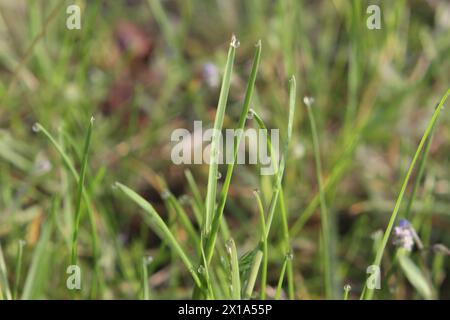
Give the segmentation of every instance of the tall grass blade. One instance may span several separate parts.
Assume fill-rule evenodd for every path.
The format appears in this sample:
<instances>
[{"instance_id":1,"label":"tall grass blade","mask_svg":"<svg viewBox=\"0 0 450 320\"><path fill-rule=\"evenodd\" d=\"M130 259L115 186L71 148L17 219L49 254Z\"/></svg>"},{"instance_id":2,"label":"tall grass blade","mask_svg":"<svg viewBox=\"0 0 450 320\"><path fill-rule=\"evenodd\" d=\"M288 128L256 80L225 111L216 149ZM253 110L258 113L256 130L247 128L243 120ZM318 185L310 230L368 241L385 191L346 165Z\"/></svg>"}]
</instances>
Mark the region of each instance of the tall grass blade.
<instances>
[{"instance_id":1,"label":"tall grass blade","mask_svg":"<svg viewBox=\"0 0 450 320\"><path fill-rule=\"evenodd\" d=\"M242 130L244 129L248 113L250 108L250 104L253 94L255 84L261 56L261 40L256 45L256 47L250 77L247 85L246 92L237 128L238 134L235 138L234 143L233 158L232 162L228 164L227 171L224 183L222 187L216 214L212 223L212 229L211 236L207 239L206 248L207 261L209 263L212 257L215 243L218 231L221 224L222 217L228 195L228 192L237 156L239 146L242 136Z\"/></svg>"},{"instance_id":2,"label":"tall grass blade","mask_svg":"<svg viewBox=\"0 0 450 320\"><path fill-rule=\"evenodd\" d=\"M375 259L373 264L377 267L380 267L383 255L388 241L394 225L401 205L404 197L409 180L411 176L416 163L433 128L443 107L447 99L450 94L450 89L448 89L446 93L442 98L440 102L436 108L431 119L421 140L417 148L405 177L395 205L388 224L384 233L381 244L378 249L376 255ZM362 296L365 299L372 299L374 294L374 289L370 289L366 286Z\"/></svg>"},{"instance_id":3,"label":"tall grass blade","mask_svg":"<svg viewBox=\"0 0 450 320\"><path fill-rule=\"evenodd\" d=\"M76 201L75 218L72 241L72 245L71 264L76 266L77 262L77 244L81 213L81 205L85 179L88 156L91 140L94 118L92 117L89 124L88 129L85 140L82 159L77 191Z\"/></svg>"},{"instance_id":4,"label":"tall grass blade","mask_svg":"<svg viewBox=\"0 0 450 320\"><path fill-rule=\"evenodd\" d=\"M168 227L150 203L149 203L143 198L138 194L131 189L124 185L116 181L116 186L131 200L140 206L146 213L150 221L154 223L156 227L156 231L171 247L174 251L180 258L184 264L191 275L196 285L200 287L201 283L192 263Z\"/></svg>"},{"instance_id":5,"label":"tall grass blade","mask_svg":"<svg viewBox=\"0 0 450 320\"><path fill-rule=\"evenodd\" d=\"M230 260L231 272L231 278L230 295L233 300L239 300L241 297L241 289L240 278L239 265L236 247L233 239L229 239L226 244L227 252L229 256Z\"/></svg>"},{"instance_id":6,"label":"tall grass blade","mask_svg":"<svg viewBox=\"0 0 450 320\"><path fill-rule=\"evenodd\" d=\"M220 136L219 134L223 124L229 91L236 48L238 47L238 41L234 35L233 36L229 48L228 55L219 98L214 125L214 131L211 143L210 153L211 152L208 178L207 191L205 202L205 215L204 219L203 232L206 238L209 237L211 230L211 225L214 214L216 203L217 182L218 170L219 149Z\"/></svg>"},{"instance_id":7,"label":"tall grass blade","mask_svg":"<svg viewBox=\"0 0 450 320\"><path fill-rule=\"evenodd\" d=\"M319 192L321 219L321 224L322 228L321 233L324 259L323 257L325 280L325 290L327 299L331 299L335 298L333 286L334 284L334 274L332 264L331 249L333 245L331 241L331 232L325 193L322 178L322 166L321 162L319 140L314 115L311 105L312 101L306 97L304 100L306 106L312 134L313 146L315 162L316 174Z\"/></svg>"},{"instance_id":8,"label":"tall grass blade","mask_svg":"<svg viewBox=\"0 0 450 320\"><path fill-rule=\"evenodd\" d=\"M10 289L8 280L8 276L2 248L0 243L0 296L1 294L0 299L12 300L12 295Z\"/></svg>"},{"instance_id":9,"label":"tall grass blade","mask_svg":"<svg viewBox=\"0 0 450 320\"><path fill-rule=\"evenodd\" d=\"M15 282L14 281L13 300L17 299L20 282L21 277L22 265L23 248L25 245L25 241L23 240L19 240L18 245L16 261Z\"/></svg>"}]
</instances>

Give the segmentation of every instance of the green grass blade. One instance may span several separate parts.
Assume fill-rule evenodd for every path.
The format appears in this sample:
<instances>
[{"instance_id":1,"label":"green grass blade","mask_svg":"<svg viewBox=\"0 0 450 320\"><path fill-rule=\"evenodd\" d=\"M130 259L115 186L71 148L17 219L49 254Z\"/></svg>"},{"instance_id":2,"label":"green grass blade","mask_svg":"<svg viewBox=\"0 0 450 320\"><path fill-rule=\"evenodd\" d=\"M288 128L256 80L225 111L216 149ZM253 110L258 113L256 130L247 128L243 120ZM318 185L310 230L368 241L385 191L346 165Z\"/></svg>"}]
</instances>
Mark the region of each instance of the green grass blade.
<instances>
[{"instance_id":1,"label":"green grass blade","mask_svg":"<svg viewBox=\"0 0 450 320\"><path fill-rule=\"evenodd\" d=\"M27 273L21 299L24 300L39 298L41 289L45 283L49 275L47 268L47 263L49 259L49 252L48 248L53 230L54 227L53 218L56 211L56 201L54 201L52 205L52 212L51 216L47 217L46 221L42 228L40 237L33 254L32 261Z\"/></svg>"},{"instance_id":2,"label":"green grass blade","mask_svg":"<svg viewBox=\"0 0 450 320\"><path fill-rule=\"evenodd\" d=\"M17 299L21 276L22 266L22 264L23 248L25 244L25 240L19 240L16 261L15 281L14 283L13 298L14 300Z\"/></svg>"},{"instance_id":3,"label":"green grass blade","mask_svg":"<svg viewBox=\"0 0 450 320\"><path fill-rule=\"evenodd\" d=\"M178 200L171 192L166 190L167 191L163 191L168 193L168 196L167 200L170 206L174 209L177 216L180 222L190 238L193 244L196 248L199 248L200 244L200 238L191 222L186 212L182 206L180 204Z\"/></svg>"},{"instance_id":4,"label":"green grass blade","mask_svg":"<svg viewBox=\"0 0 450 320\"><path fill-rule=\"evenodd\" d=\"M265 240L266 228L265 216L264 209L261 198L258 191L254 190L253 193L256 199L259 213L260 217L261 233L261 245L263 253L263 257L261 275L261 282L260 286L261 288L260 297L263 301L266 297L267 274L268 264L268 252L267 241Z\"/></svg>"},{"instance_id":5,"label":"green grass blade","mask_svg":"<svg viewBox=\"0 0 450 320\"><path fill-rule=\"evenodd\" d=\"M148 277L148 257L143 257L142 260L142 283L143 299L146 300L150 300L150 291Z\"/></svg>"},{"instance_id":6,"label":"green grass blade","mask_svg":"<svg viewBox=\"0 0 450 320\"><path fill-rule=\"evenodd\" d=\"M221 221L227 198L229 188L237 156L238 148L241 140L242 134L240 134L234 138L233 162L228 165L225 180L221 192L217 212L212 223L212 235L208 240L206 250L209 264L212 257L215 242L217 234ZM256 46L250 78L247 87L242 110L240 116L237 129L242 130L244 129L250 104L254 89L257 73L259 67L261 52L261 42L259 41Z\"/></svg>"},{"instance_id":7,"label":"green grass blade","mask_svg":"<svg viewBox=\"0 0 450 320\"><path fill-rule=\"evenodd\" d=\"M201 215L198 213L204 213L204 208L202 199L200 191L191 171L188 168L184 173L190 189L192 193L194 201L194 203L193 207L194 207L195 204L196 209L193 208L198 223L199 223L200 226L202 222L201 219Z\"/></svg>"},{"instance_id":8,"label":"green grass blade","mask_svg":"<svg viewBox=\"0 0 450 320\"><path fill-rule=\"evenodd\" d=\"M325 291L327 299L335 299L333 286L334 282L334 273L332 269L332 265L331 248L333 244L331 242L331 232L329 223L329 219L325 193L322 178L322 167L321 162L319 140L314 115L311 105L312 101L305 99L305 104L306 106L312 134L313 146L315 162L316 174L319 192L321 219L321 224L322 228L321 232L323 241L323 251L324 257L323 261L324 265L325 281Z\"/></svg>"},{"instance_id":9,"label":"green grass blade","mask_svg":"<svg viewBox=\"0 0 450 320\"><path fill-rule=\"evenodd\" d=\"M72 244L71 265L77 265L77 244L81 213L81 208L82 196L84 188L84 184L89 151L91 140L94 118L92 117L89 124L84 146L81 166L80 173L78 181L77 195L76 199L75 220L72 240Z\"/></svg>"},{"instance_id":10,"label":"green grass blade","mask_svg":"<svg viewBox=\"0 0 450 320\"><path fill-rule=\"evenodd\" d=\"M433 138L433 135L435 126L433 126L431 130L430 135L425 145L423 154L419 162L418 166L417 175L415 179L414 185L405 210L404 215L405 219L410 219L412 206L416 198L417 192L422 180L423 174L424 176L425 167L430 149Z\"/></svg>"},{"instance_id":11,"label":"green grass blade","mask_svg":"<svg viewBox=\"0 0 450 320\"><path fill-rule=\"evenodd\" d=\"M250 299L253 293L254 286L256 282L257 277L261 263L263 256L262 250L258 250L255 255L253 261L251 268L250 274L245 290L244 295L244 299Z\"/></svg>"},{"instance_id":12,"label":"green grass blade","mask_svg":"<svg viewBox=\"0 0 450 320\"><path fill-rule=\"evenodd\" d=\"M272 146L269 138L267 142L271 157L274 164L274 168L277 173L275 184L264 228L265 230L261 243L264 251L264 246L267 245L267 241L278 201L282 186L281 182L284 174L284 170L288 152L289 143L292 137L293 123L295 109L296 95L296 83L294 75L290 80L289 95L289 108L288 129L287 136L283 152L283 156L278 169L277 160L272 151ZM267 130L267 129L261 117L256 112L252 110L253 115L260 128ZM283 239L285 247L289 248L289 235L285 234ZM291 276L289 277L290 291L293 297L293 280ZM263 267L263 272L267 272L267 258L264 258ZM292 261L289 259L288 264L292 269ZM282 210L282 214L286 215L285 210ZM284 215L285 222L287 225L287 219ZM284 231L288 231L286 226Z\"/></svg>"},{"instance_id":13,"label":"green grass blade","mask_svg":"<svg viewBox=\"0 0 450 320\"><path fill-rule=\"evenodd\" d=\"M241 291L240 278L238 258L235 243L233 239L229 239L226 244L227 252L229 256L230 260L231 272L231 278L230 295L233 300L240 300L241 296Z\"/></svg>"},{"instance_id":14,"label":"green grass blade","mask_svg":"<svg viewBox=\"0 0 450 320\"><path fill-rule=\"evenodd\" d=\"M221 88L219 98L214 125L214 132L211 143L211 150L209 170L208 178L207 191L205 202L205 214L203 228L203 232L206 238L208 238L211 231L211 225L214 213L216 203L217 181L218 171L219 147L220 137L219 133L222 128L226 107L230 85L233 66L236 48L238 47L238 42L234 35L233 36L230 45Z\"/></svg>"},{"instance_id":15,"label":"green grass blade","mask_svg":"<svg viewBox=\"0 0 450 320\"><path fill-rule=\"evenodd\" d=\"M232 163L228 164L226 176L222 188L219 200L217 212L212 223L212 228L211 237L207 238L206 250L208 264L210 262L212 257L216 239L226 202L233 172L238 152L239 145L242 137L242 133L235 137L234 143L233 158ZM261 41L259 41L256 46L250 77L247 85L245 97L238 124L237 129L241 131L244 129L248 113L250 108L250 104L253 94L255 84L261 56Z\"/></svg>"},{"instance_id":16,"label":"green grass blade","mask_svg":"<svg viewBox=\"0 0 450 320\"><path fill-rule=\"evenodd\" d=\"M349 295L351 290L351 286L347 284L347 285L344 286L344 291L343 300L347 300L349 299Z\"/></svg>"},{"instance_id":17,"label":"green grass blade","mask_svg":"<svg viewBox=\"0 0 450 320\"><path fill-rule=\"evenodd\" d=\"M425 276L418 266L414 263L410 257L409 258L408 252L402 251L405 249L399 249L398 256L398 260L399 264L403 271L406 277L411 284L423 298L429 300L433 299L433 288L427 280Z\"/></svg>"},{"instance_id":18,"label":"green grass blade","mask_svg":"<svg viewBox=\"0 0 450 320\"><path fill-rule=\"evenodd\" d=\"M7 271L5 262L1 245L0 243L0 296L1 294L0 299L12 300L12 297L9 285Z\"/></svg>"},{"instance_id":19,"label":"green grass blade","mask_svg":"<svg viewBox=\"0 0 450 320\"><path fill-rule=\"evenodd\" d=\"M287 266L288 260L290 260L286 257L284 260L280 274L275 295L275 300L279 300L281 296L281 291Z\"/></svg>"},{"instance_id":20,"label":"green grass blade","mask_svg":"<svg viewBox=\"0 0 450 320\"><path fill-rule=\"evenodd\" d=\"M92 249L94 257L94 266L95 272L93 280L95 284L100 275L99 266L99 255L97 243L98 243L98 238L96 224L95 220L94 213L89 195L83 187L82 191L83 199L85 203L87 209L89 221L91 226L91 235ZM40 123L35 123L33 126L33 130L37 132L42 132L47 138L58 152L62 158L63 162L69 170L73 177L76 183L79 184L79 176L71 160L60 144L56 140Z\"/></svg>"},{"instance_id":21,"label":"green grass blade","mask_svg":"<svg viewBox=\"0 0 450 320\"><path fill-rule=\"evenodd\" d=\"M412 174L413 170L418 159L430 134L447 99L450 94L450 89L448 89L446 93L442 98L439 104L435 110L426 130L417 148L403 182L401 189L397 198L395 206L391 215L389 222L382 238L382 242L377 251L374 263L375 266L380 267L383 255L393 227L395 223L397 216L399 210L410 178ZM364 298L369 300L373 298L374 290L366 287Z\"/></svg>"},{"instance_id":22,"label":"green grass blade","mask_svg":"<svg viewBox=\"0 0 450 320\"><path fill-rule=\"evenodd\" d=\"M284 175L284 171L287 157L289 144L292 136L294 113L295 109L296 95L296 81L293 75L290 81L289 96L289 110L288 127L287 136L284 148L283 153L277 173L273 194L271 200L267 217L266 229L266 233L265 238L267 239L269 235L272 222L274 217L275 209L277 205L280 192L281 184Z\"/></svg>"},{"instance_id":23,"label":"green grass blade","mask_svg":"<svg viewBox=\"0 0 450 320\"><path fill-rule=\"evenodd\" d=\"M130 199L140 206L147 214L147 217L153 222L154 222L160 234L167 242L172 248L182 261L191 275L193 279L197 286L201 286L200 280L192 263L168 227L150 203L147 202L147 201L134 191L126 186L116 181L116 186Z\"/></svg>"}]
</instances>

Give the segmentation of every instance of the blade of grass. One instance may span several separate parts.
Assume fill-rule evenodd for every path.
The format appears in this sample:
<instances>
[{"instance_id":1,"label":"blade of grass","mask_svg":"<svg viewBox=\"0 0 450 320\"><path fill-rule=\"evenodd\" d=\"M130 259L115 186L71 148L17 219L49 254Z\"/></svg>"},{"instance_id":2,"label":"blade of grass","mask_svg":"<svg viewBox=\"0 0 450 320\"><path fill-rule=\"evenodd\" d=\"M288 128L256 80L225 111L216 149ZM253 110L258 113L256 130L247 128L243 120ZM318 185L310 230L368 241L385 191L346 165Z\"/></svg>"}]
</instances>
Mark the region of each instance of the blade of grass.
<instances>
[{"instance_id":1,"label":"blade of grass","mask_svg":"<svg viewBox=\"0 0 450 320\"><path fill-rule=\"evenodd\" d=\"M224 184L223 184L217 208L217 212L212 223L212 230L211 235L207 240L206 246L207 262L210 263L213 253L216 239L219 228L221 224L223 213L228 195L228 192L233 172L237 157L239 145L242 137L242 130L244 129L247 117L250 107L250 103L252 98L261 56L261 41L257 42L251 71L249 80L247 85L246 92L237 128L239 133L234 140L233 160L228 166Z\"/></svg>"},{"instance_id":2,"label":"blade of grass","mask_svg":"<svg viewBox=\"0 0 450 320\"><path fill-rule=\"evenodd\" d=\"M230 291L231 299L236 300L241 300L241 290L240 279L239 266L237 252L234 240L232 238L227 241L226 246L228 254L230 259L231 273L231 282Z\"/></svg>"},{"instance_id":3,"label":"blade of grass","mask_svg":"<svg viewBox=\"0 0 450 320\"><path fill-rule=\"evenodd\" d=\"M312 101L305 98L304 102L306 106L312 134L313 146L317 181L319 190L321 219L323 246L323 253L324 257L323 259L325 278L325 292L327 299L335 299L333 287L334 281L333 279L334 275L332 268L331 246L332 246L330 235L330 229L328 213L326 202L326 198L322 178L322 167L321 162L319 140L314 115L311 105Z\"/></svg>"},{"instance_id":4,"label":"blade of grass","mask_svg":"<svg viewBox=\"0 0 450 320\"><path fill-rule=\"evenodd\" d=\"M92 247L94 262L94 274L93 283L95 284L98 279L100 282L99 259L99 253L97 244L98 242L98 238L96 224L95 220L94 213L89 195L83 187L82 191L83 199L85 203L87 209L89 221L91 226L91 237ZM56 149L60 155L64 163L69 170L77 184L79 183L79 176L71 160L60 144L56 140L40 123L35 123L33 126L33 130L37 132L42 132ZM94 284L93 289L96 286ZM100 285L100 289L102 288Z\"/></svg>"},{"instance_id":5,"label":"blade of grass","mask_svg":"<svg viewBox=\"0 0 450 320\"><path fill-rule=\"evenodd\" d=\"M131 200L137 204L147 213L147 217L153 222L154 222L160 234L167 242L172 248L182 261L191 275L194 281L197 286L201 287L201 283L192 263L168 227L150 203L149 203L137 193L128 187L116 181L116 186Z\"/></svg>"},{"instance_id":6,"label":"blade of grass","mask_svg":"<svg viewBox=\"0 0 450 320\"><path fill-rule=\"evenodd\" d=\"M143 299L146 300L150 300L150 293L148 277L148 257L143 257L142 260L142 281Z\"/></svg>"},{"instance_id":7,"label":"blade of grass","mask_svg":"<svg viewBox=\"0 0 450 320\"><path fill-rule=\"evenodd\" d=\"M12 300L12 297L9 285L6 266L2 249L1 244L0 245L0 296L1 294L0 299Z\"/></svg>"},{"instance_id":8,"label":"blade of grass","mask_svg":"<svg viewBox=\"0 0 450 320\"><path fill-rule=\"evenodd\" d=\"M286 159L288 154L288 149L290 141L292 136L293 122L295 109L296 93L296 81L294 76L290 79L289 94L289 110L288 127L287 136L284 148L283 153L277 173L274 191L272 196L268 214L267 216L266 233L265 237L268 238L275 211L277 204L280 191L286 163Z\"/></svg>"},{"instance_id":9,"label":"blade of grass","mask_svg":"<svg viewBox=\"0 0 450 320\"><path fill-rule=\"evenodd\" d=\"M349 295L351 288L351 286L347 284L347 285L344 286L344 291L343 300L347 300L349 299Z\"/></svg>"},{"instance_id":10,"label":"blade of grass","mask_svg":"<svg viewBox=\"0 0 450 320\"><path fill-rule=\"evenodd\" d=\"M429 136L447 99L450 94L450 89L448 89L446 93L442 98L440 102L434 112L433 115L419 144L414 155L409 168L405 176L401 189L397 198L396 203L385 231L382 240L381 244L378 249L376 255L373 265L380 267L383 255L393 227L395 223L397 216L399 210L411 175L419 156L420 155ZM367 282L366 284L361 298L369 300L373 298L374 293L374 289L367 288Z\"/></svg>"},{"instance_id":11,"label":"blade of grass","mask_svg":"<svg viewBox=\"0 0 450 320\"><path fill-rule=\"evenodd\" d=\"M274 166L274 169L277 174L273 193L268 211L267 218L265 225L265 232L263 236L264 243L267 243L271 225L274 215L280 193L282 189L282 184L281 184L284 173L285 163L288 153L288 149L292 134L296 95L296 83L294 75L290 80L289 97L289 108L288 129L287 136L283 152L283 156L280 162L279 169L277 163L277 159L272 151L272 145L269 138L267 139L267 143ZM286 210L281 210L283 223L286 224L283 231L288 233L283 235L284 246L286 250L290 251L289 237L287 225ZM294 295L292 269L292 262L291 258L288 262L288 275L290 298L293 298ZM252 111L253 115L260 129L268 130L267 129L261 117L253 110ZM264 260L263 271L267 268L267 259Z\"/></svg>"},{"instance_id":12,"label":"blade of grass","mask_svg":"<svg viewBox=\"0 0 450 320\"><path fill-rule=\"evenodd\" d=\"M167 190L163 192L168 194L167 200L168 202L172 207L175 211L177 216L181 223L183 227L189 236L193 244L196 248L199 248L200 244L200 238L196 232L186 212L182 206L180 204L178 200L170 191Z\"/></svg>"},{"instance_id":13,"label":"blade of grass","mask_svg":"<svg viewBox=\"0 0 450 320\"><path fill-rule=\"evenodd\" d=\"M33 253L32 261L27 273L21 299L24 300L39 298L39 292L41 287L45 282L46 278L42 275L48 271L46 262L49 258L49 252L48 247L54 227L54 218L56 213L58 201L53 199L51 213L43 225L39 240Z\"/></svg>"},{"instance_id":14,"label":"blade of grass","mask_svg":"<svg viewBox=\"0 0 450 320\"><path fill-rule=\"evenodd\" d=\"M433 138L433 135L435 126L433 126L431 130L429 138L427 140L423 154L419 162L418 167L417 174L411 194L411 195L408 200L407 206L404 213L404 217L409 220L411 215L411 211L413 202L415 201L418 189L421 183L425 168L426 163L430 149Z\"/></svg>"},{"instance_id":15,"label":"blade of grass","mask_svg":"<svg viewBox=\"0 0 450 320\"><path fill-rule=\"evenodd\" d=\"M32 55L34 50L36 46L39 42L45 35L49 26L54 19L58 17L59 12L64 6L66 4L62 1L53 8L48 17L47 17L41 30L34 38L32 42L25 52L23 57L14 71L12 78L7 90L7 94L9 94L15 89L16 85L20 72ZM3 102L3 99L6 95L0 100Z\"/></svg>"},{"instance_id":16,"label":"blade of grass","mask_svg":"<svg viewBox=\"0 0 450 320\"><path fill-rule=\"evenodd\" d=\"M278 283L275 295L275 300L279 300L280 299L282 286L284 280L284 276L286 271L287 265L289 259L286 257L284 260L280 274Z\"/></svg>"},{"instance_id":17,"label":"blade of grass","mask_svg":"<svg viewBox=\"0 0 450 320\"><path fill-rule=\"evenodd\" d=\"M261 244L263 255L262 267L261 274L261 282L260 287L261 285L260 299L263 300L266 298L267 271L268 265L268 254L267 241L265 240L266 228L265 216L264 209L261 198L258 191L254 190L253 193L256 199L259 213L260 217L261 233Z\"/></svg>"},{"instance_id":18,"label":"blade of grass","mask_svg":"<svg viewBox=\"0 0 450 320\"><path fill-rule=\"evenodd\" d=\"M249 278L245 290L244 295L244 299L250 299L253 293L253 291L256 280L259 270L260 266L263 256L262 250L258 250L255 255L252 265Z\"/></svg>"},{"instance_id":19,"label":"blade of grass","mask_svg":"<svg viewBox=\"0 0 450 320\"><path fill-rule=\"evenodd\" d=\"M80 223L81 211L82 193L83 195L85 177L89 150L91 141L92 131L94 120L91 116L85 140L82 159L80 173L78 181L78 185L76 201L75 218L72 240L72 245L71 264L76 266L77 262L77 247L79 227Z\"/></svg>"},{"instance_id":20,"label":"blade of grass","mask_svg":"<svg viewBox=\"0 0 450 320\"><path fill-rule=\"evenodd\" d=\"M188 168L184 173L193 196L195 206L196 206L197 210L193 210L196 211L200 212L204 212L204 208L199 188L191 172ZM201 226L201 217L197 212L196 217L197 221Z\"/></svg>"},{"instance_id":21,"label":"blade of grass","mask_svg":"<svg viewBox=\"0 0 450 320\"><path fill-rule=\"evenodd\" d=\"M13 299L16 300L18 296L18 290L20 283L21 274L22 268L22 264L23 248L25 244L25 240L19 240L18 245L16 261L15 281L14 286L13 295Z\"/></svg>"},{"instance_id":22,"label":"blade of grass","mask_svg":"<svg viewBox=\"0 0 450 320\"><path fill-rule=\"evenodd\" d=\"M206 239L210 236L212 219L213 219L216 202L218 167L219 145L220 137L219 133L222 127L226 108L232 73L236 48L238 47L238 41L234 35L233 36L229 48L225 71L222 82L213 130L214 130L210 148L211 152L208 178L207 191L205 202L205 213L203 227L203 232Z\"/></svg>"}]
</instances>

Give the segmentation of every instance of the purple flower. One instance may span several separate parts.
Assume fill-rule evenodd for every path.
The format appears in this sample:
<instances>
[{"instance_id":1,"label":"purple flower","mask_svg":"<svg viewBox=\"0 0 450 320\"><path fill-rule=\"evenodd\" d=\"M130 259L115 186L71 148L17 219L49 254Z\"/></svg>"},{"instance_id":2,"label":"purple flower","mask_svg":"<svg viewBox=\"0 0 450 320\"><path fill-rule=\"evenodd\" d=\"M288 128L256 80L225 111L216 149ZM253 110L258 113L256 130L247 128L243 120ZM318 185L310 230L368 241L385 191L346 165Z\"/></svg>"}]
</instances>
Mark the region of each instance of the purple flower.
<instances>
[{"instance_id":1,"label":"purple flower","mask_svg":"<svg viewBox=\"0 0 450 320\"><path fill-rule=\"evenodd\" d=\"M210 87L218 87L220 80L219 70L218 69L215 64L211 63L212 62L208 62L203 65L202 70L202 74L205 81Z\"/></svg>"},{"instance_id":2,"label":"purple flower","mask_svg":"<svg viewBox=\"0 0 450 320\"><path fill-rule=\"evenodd\" d=\"M393 244L401 248L403 248L411 252L415 242L415 232L412 227L410 223L405 219L400 219L397 226L394 229L394 239Z\"/></svg>"}]
</instances>

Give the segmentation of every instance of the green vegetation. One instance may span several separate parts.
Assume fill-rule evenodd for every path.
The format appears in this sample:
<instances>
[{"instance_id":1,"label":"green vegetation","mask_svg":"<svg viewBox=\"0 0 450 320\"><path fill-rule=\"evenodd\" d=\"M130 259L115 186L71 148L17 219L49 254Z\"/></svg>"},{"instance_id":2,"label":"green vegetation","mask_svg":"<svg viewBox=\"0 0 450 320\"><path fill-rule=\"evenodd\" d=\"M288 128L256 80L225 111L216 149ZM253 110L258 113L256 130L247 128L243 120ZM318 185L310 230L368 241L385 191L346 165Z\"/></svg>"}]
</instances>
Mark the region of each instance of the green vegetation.
<instances>
[{"instance_id":1,"label":"green vegetation","mask_svg":"<svg viewBox=\"0 0 450 320\"><path fill-rule=\"evenodd\" d=\"M445 1L376 1L381 9L381 29L366 28L368 0L305 1L295 0L202 1L198 0L72 1L81 7L81 30L68 30L66 7L71 1L4 1L0 2L0 299L367 299L450 299L450 170L450 115L445 108L450 94L450 5ZM235 135L230 163L220 164L220 136L213 135L208 153L209 164L176 165L171 161L172 131L183 127L192 132L197 120L214 129L280 129L280 155L274 152L274 140L264 142L277 172L273 175L260 175L261 164L238 164L239 144L248 140L242 133ZM399 218L407 218L416 244L411 252L394 244ZM81 290L67 288L70 264L81 269ZM380 267L380 289L370 289L368 267Z\"/></svg>"}]
</instances>

